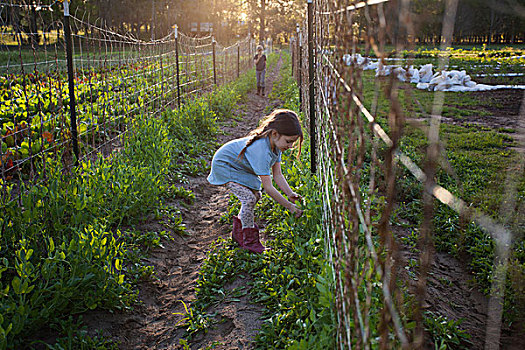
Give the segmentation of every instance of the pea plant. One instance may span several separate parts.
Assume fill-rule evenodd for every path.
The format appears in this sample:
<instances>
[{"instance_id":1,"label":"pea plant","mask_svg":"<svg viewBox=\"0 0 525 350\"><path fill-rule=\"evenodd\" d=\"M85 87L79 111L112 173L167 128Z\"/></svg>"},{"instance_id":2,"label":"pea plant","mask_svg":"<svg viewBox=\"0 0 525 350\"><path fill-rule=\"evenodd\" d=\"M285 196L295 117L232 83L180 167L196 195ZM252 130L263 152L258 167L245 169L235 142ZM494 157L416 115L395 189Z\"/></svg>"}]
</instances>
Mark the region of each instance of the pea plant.
<instances>
[{"instance_id":1,"label":"pea plant","mask_svg":"<svg viewBox=\"0 0 525 350\"><path fill-rule=\"evenodd\" d=\"M90 338L83 332L81 323L67 323L68 319L93 309L127 309L135 303L137 297L136 282L155 276L152 267L144 264L143 258L151 248L160 245L173 234L184 234L185 230L179 212L167 211L163 201L178 199L189 205L193 204L194 194L182 187L189 177L208 171L203 156L209 156L213 145L208 139L218 132L217 123L225 117L249 86L242 77L238 83L234 83L172 111L166 111L160 118L162 122L145 114L134 119L120 149L105 156L101 154L94 159L81 161L78 167L66 169L61 161L48 158L44 181L22 189L17 195L20 202L7 200L10 196L2 197L0 217L0 289L2 293L0 307L0 348L19 348L41 340L31 338L35 331L46 329L59 335L55 348L59 349L65 344L96 344L111 347L103 337ZM139 233L133 230L134 222L152 213L161 217L169 216L169 222L163 222L169 231ZM11 183L6 183L6 191L17 191Z\"/></svg>"}]
</instances>

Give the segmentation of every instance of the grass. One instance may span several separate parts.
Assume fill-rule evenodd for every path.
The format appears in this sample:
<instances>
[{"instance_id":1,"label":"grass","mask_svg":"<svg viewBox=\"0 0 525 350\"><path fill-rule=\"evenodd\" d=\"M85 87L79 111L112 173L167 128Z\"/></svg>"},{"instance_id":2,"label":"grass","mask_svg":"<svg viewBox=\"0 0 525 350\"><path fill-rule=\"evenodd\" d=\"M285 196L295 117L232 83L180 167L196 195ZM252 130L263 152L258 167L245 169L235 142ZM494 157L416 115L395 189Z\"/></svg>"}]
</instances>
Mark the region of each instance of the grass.
<instances>
[{"instance_id":1,"label":"grass","mask_svg":"<svg viewBox=\"0 0 525 350\"><path fill-rule=\"evenodd\" d=\"M41 47L34 50L27 48L23 48L19 51L19 47L15 46L8 47L0 51L0 68L2 73L7 71L9 65L9 73L18 72L20 69L20 62L31 65L24 69L27 71L32 71L34 62L40 62L53 61L56 59L65 60L65 50L61 47L55 47L55 45L50 45L45 48ZM42 71L46 71L39 65L37 69Z\"/></svg>"}]
</instances>

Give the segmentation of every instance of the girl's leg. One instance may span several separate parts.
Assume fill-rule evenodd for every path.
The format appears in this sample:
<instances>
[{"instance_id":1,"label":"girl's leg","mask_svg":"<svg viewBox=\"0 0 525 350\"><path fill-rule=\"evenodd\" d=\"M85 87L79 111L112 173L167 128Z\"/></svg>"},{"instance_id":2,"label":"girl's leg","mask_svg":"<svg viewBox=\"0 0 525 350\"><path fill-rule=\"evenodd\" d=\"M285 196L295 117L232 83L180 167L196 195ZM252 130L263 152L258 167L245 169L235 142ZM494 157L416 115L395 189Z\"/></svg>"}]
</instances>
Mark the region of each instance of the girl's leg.
<instances>
[{"instance_id":1,"label":"girl's leg","mask_svg":"<svg viewBox=\"0 0 525 350\"><path fill-rule=\"evenodd\" d=\"M260 191L255 192L248 188L239 184L232 182L228 182L226 185L229 190L241 201L241 208L239 214L239 218L242 223L242 228L254 228L254 212L256 203L260 199L261 195Z\"/></svg>"},{"instance_id":2,"label":"girl's leg","mask_svg":"<svg viewBox=\"0 0 525 350\"><path fill-rule=\"evenodd\" d=\"M260 78L260 87L264 89L265 87L265 76L266 70L262 70L264 71L261 71Z\"/></svg>"}]
</instances>

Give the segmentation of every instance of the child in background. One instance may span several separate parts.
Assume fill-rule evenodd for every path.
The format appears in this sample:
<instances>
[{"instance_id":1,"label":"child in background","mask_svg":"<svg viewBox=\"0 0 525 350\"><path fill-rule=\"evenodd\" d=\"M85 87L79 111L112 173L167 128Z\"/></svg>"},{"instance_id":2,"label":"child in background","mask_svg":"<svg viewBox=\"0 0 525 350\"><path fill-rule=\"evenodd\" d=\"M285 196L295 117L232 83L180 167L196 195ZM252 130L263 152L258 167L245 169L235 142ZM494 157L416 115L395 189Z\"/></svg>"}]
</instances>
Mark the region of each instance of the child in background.
<instances>
[{"instance_id":1,"label":"child in background","mask_svg":"<svg viewBox=\"0 0 525 350\"><path fill-rule=\"evenodd\" d=\"M302 211L295 204L301 197L291 189L281 171L281 153L286 150L292 148L295 142L299 139L299 155L303 138L301 127L297 114L290 110L278 109L263 119L262 123L246 137L230 141L220 147L213 157L211 171L207 179L213 185L224 185L241 201L241 208L238 217L233 217L233 225L232 238L243 248L256 253L262 253L265 248L259 240L259 228L254 223L254 212L256 203L261 197L261 184L268 195L291 212L298 218L302 215ZM275 182L288 198L283 197L279 191L273 186L272 175Z\"/></svg>"},{"instance_id":2,"label":"child in background","mask_svg":"<svg viewBox=\"0 0 525 350\"><path fill-rule=\"evenodd\" d=\"M254 62L256 69L257 92L257 95L261 95L264 96L265 92L265 81L266 61L266 57L263 52L263 47L259 44L256 49L257 52L254 58Z\"/></svg>"}]
</instances>

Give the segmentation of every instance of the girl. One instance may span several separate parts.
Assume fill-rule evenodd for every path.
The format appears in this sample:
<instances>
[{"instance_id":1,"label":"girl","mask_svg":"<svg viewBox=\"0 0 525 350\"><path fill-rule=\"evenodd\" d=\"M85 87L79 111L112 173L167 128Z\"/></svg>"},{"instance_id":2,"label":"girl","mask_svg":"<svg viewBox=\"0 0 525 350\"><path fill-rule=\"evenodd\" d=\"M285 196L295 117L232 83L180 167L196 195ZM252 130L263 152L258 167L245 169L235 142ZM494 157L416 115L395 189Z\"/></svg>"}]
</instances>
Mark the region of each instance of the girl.
<instances>
[{"instance_id":1,"label":"girl","mask_svg":"<svg viewBox=\"0 0 525 350\"><path fill-rule=\"evenodd\" d=\"M264 119L259 127L249 133L247 137L233 140L226 143L215 153L212 162L211 171L207 179L213 185L225 185L241 202L241 208L238 217L233 217L233 226L232 237L242 248L261 254L265 249L259 239L259 228L254 223L254 211L256 203L261 197L261 183L265 192L277 202L289 210L297 217L302 216L302 210L295 205L295 201L302 198L291 189L281 171L281 153L286 150L292 148L295 142L299 139L299 155L300 153L303 136L299 120L297 114L291 110L279 109L274 111ZM277 189L273 186L271 173L275 182L288 198L283 197Z\"/></svg>"}]
</instances>

